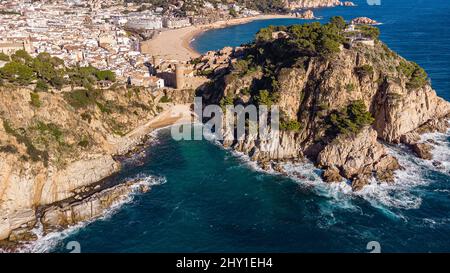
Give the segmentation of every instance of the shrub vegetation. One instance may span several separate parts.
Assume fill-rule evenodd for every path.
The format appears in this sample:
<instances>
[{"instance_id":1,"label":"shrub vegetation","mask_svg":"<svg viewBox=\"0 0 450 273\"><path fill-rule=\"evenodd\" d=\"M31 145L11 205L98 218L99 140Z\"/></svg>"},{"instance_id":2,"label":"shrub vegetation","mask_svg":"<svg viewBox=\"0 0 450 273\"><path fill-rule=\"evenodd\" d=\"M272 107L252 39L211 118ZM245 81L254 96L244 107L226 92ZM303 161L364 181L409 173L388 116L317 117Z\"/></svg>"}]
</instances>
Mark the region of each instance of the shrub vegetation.
<instances>
[{"instance_id":1,"label":"shrub vegetation","mask_svg":"<svg viewBox=\"0 0 450 273\"><path fill-rule=\"evenodd\" d=\"M365 126L370 125L374 122L374 118L372 117L371 113L367 111L366 107L363 101L359 100L353 102L349 105L340 111L335 111L329 115L329 120L330 128L333 134L342 134L346 135L359 133L361 129Z\"/></svg>"}]
</instances>

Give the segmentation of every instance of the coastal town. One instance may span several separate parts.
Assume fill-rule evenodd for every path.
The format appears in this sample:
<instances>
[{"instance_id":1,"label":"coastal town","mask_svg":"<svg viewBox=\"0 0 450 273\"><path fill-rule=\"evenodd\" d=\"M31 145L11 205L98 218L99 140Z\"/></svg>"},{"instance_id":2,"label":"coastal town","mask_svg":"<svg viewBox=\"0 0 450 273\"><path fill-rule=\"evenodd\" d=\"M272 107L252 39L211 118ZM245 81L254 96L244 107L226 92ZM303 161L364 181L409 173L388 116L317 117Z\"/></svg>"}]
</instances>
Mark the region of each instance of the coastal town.
<instances>
[{"instance_id":1,"label":"coastal town","mask_svg":"<svg viewBox=\"0 0 450 273\"><path fill-rule=\"evenodd\" d=\"M101 70L109 70L114 72L118 81L132 85L155 89L168 88L195 88L204 82L203 77L194 77L192 67L188 61L199 55L188 46L193 37L200 32L209 28L222 27L231 24L237 24L260 18L295 17L306 19L315 19L314 15L310 8L318 7L345 6L355 6L352 2L329 1L307 2L286 1L286 10L282 15L269 15L234 3L228 4L204 1L193 8L187 8L192 1L167 1L167 5L161 6L150 4L108 0L85 1L81 0L35 1L26 0L13 1L0 1L0 52L9 56L19 50L24 50L33 57L41 53L47 53L64 61L65 65L71 67L86 67L91 66ZM162 43L156 38L160 36L169 38ZM5 64L7 60L0 60L0 68ZM172 55L170 48L179 46ZM167 46L166 42L173 42L172 46ZM111 83L103 82L106 87ZM180 43L184 47L179 51ZM183 79L176 79L177 75Z\"/></svg>"}]
</instances>

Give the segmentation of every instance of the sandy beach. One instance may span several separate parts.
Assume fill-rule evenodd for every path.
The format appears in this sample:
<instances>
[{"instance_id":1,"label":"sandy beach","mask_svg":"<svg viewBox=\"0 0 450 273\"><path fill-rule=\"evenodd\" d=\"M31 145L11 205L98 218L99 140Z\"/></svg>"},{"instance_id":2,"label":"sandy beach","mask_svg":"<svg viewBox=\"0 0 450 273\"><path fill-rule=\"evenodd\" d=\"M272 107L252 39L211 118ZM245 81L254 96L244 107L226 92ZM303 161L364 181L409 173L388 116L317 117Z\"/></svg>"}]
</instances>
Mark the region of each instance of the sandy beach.
<instances>
[{"instance_id":1,"label":"sandy beach","mask_svg":"<svg viewBox=\"0 0 450 273\"><path fill-rule=\"evenodd\" d=\"M234 25L243 24L253 21L258 20L282 18L296 18L291 15L258 15L260 16L248 17L216 22L211 24L198 26L191 26L183 28L163 31L153 39L142 42L141 48L142 52L166 60L173 60L186 61L199 56L201 55L193 49L190 44L194 38L203 32L211 29L222 28Z\"/></svg>"}]
</instances>

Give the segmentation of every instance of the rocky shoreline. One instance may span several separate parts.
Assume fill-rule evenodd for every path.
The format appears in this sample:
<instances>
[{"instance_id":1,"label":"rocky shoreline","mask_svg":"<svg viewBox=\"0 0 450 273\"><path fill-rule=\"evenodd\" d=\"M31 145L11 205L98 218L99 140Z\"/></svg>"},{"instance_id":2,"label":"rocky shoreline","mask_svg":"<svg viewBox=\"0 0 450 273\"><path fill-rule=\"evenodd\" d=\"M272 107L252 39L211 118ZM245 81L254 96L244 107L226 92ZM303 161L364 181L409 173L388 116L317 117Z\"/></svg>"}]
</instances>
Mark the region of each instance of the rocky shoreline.
<instances>
[{"instance_id":1,"label":"rocky shoreline","mask_svg":"<svg viewBox=\"0 0 450 273\"><path fill-rule=\"evenodd\" d=\"M181 104L192 99L192 95L182 91L166 94L173 103L158 103L163 95L155 96L149 92L138 93L135 89L133 94L126 90L103 90L103 96L107 98L109 106L123 109L115 113L101 111L97 105L103 105L99 98L94 107L86 109L73 108L62 98L65 94L53 93L41 93L43 107L37 111L29 103L27 98L32 91L26 88L12 88L0 91L3 124L0 123L0 134L2 159L0 163L0 210L2 214L0 221L0 248L16 250L23 241L37 239L30 231L45 223L44 230L61 229L63 222L71 225L79 221L84 221L97 217L111 205L126 199L130 193L136 191L135 184L140 182L120 184L124 181L111 182L116 174L120 172L125 161L151 144L151 133L174 123L190 118L189 105ZM42 140L46 141L48 156L29 160L28 156L39 152L37 146ZM124 133L111 130L111 125L118 127L118 122L123 122L123 128L130 131ZM47 109L57 111L59 115L49 115ZM71 153L65 152L62 147L72 146ZM19 135L15 130L19 129L26 132ZM84 133L91 137L73 135ZM56 211L61 212L56 219ZM11 100L20 102L10 104ZM84 120L85 115L90 119ZM8 107L15 104L15 108Z\"/></svg>"},{"instance_id":2,"label":"rocky shoreline","mask_svg":"<svg viewBox=\"0 0 450 273\"><path fill-rule=\"evenodd\" d=\"M372 128L368 127L352 140L359 144L350 144L346 141L338 143L334 146L328 146L320 153L316 167L322 169L321 176L323 182L328 183L335 183L348 182L354 193L362 190L365 186L369 184L371 173L375 173L378 181L390 184L395 183L395 171L405 169L394 156L390 155L385 146L377 140L376 133ZM439 119L430 121L412 132L404 135L400 142L409 148L409 152L419 158L425 160L430 161L435 168L442 168L443 162L434 159L432 153L437 144L431 138L421 142L422 135L432 133L446 133L450 127L450 115ZM304 164L311 161L303 157L298 157L278 159L274 159L268 158L258 159L247 150L235 144L225 144L224 147L232 149L247 156L251 161L255 162L261 170L271 173L276 173L285 176L292 176L295 178L303 180L308 178L298 172L290 173L285 169L285 164ZM350 154L380 155L374 158L364 156L358 159L351 156L352 160L357 160L353 162L346 161ZM362 166L366 166L361 174L360 172ZM353 181L349 181L347 177L353 177ZM358 151L351 151L356 148Z\"/></svg>"},{"instance_id":3,"label":"rocky shoreline","mask_svg":"<svg viewBox=\"0 0 450 273\"><path fill-rule=\"evenodd\" d=\"M151 185L142 179L138 178L128 181L124 181L117 178L120 172L120 168L116 168L108 172L100 179L96 182L74 189L72 196L53 203L37 207L33 215L28 222L22 224L16 228L11 230L7 240L0 240L0 250L7 252L13 252L20 251L23 246L38 239L38 235L33 231L38 227L42 227L43 235L52 232L58 232L80 223L97 219L101 217L115 205L125 202L133 193L145 193L151 189ZM113 160L118 166L122 166L126 162L138 155L148 148L152 141L152 135L148 134L143 137L135 141L135 145L122 154L115 155Z\"/></svg>"}]
</instances>

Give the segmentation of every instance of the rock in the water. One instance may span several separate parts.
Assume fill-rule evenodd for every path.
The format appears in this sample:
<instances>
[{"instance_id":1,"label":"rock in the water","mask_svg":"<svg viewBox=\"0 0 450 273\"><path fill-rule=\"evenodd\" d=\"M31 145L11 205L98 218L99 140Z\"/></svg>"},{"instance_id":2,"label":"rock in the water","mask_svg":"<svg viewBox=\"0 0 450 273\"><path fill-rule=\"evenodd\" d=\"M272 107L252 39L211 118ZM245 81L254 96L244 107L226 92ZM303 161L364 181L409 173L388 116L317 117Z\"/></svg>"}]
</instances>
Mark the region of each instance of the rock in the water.
<instances>
[{"instance_id":1,"label":"rock in the water","mask_svg":"<svg viewBox=\"0 0 450 273\"><path fill-rule=\"evenodd\" d=\"M354 19L350 22L353 24L366 25L375 25L380 24L375 20L371 19L367 17L359 17Z\"/></svg>"},{"instance_id":2,"label":"rock in the water","mask_svg":"<svg viewBox=\"0 0 450 273\"><path fill-rule=\"evenodd\" d=\"M390 155L388 155L382 158L381 158L379 162L377 162L374 166L374 171L375 169L377 179L384 182L393 183L395 179L394 174L395 171L402 168L397 159Z\"/></svg>"},{"instance_id":3,"label":"rock in the water","mask_svg":"<svg viewBox=\"0 0 450 273\"><path fill-rule=\"evenodd\" d=\"M433 163L432 163L434 167L441 168L443 168L443 163L439 161L433 161Z\"/></svg>"},{"instance_id":4,"label":"rock in the water","mask_svg":"<svg viewBox=\"0 0 450 273\"><path fill-rule=\"evenodd\" d=\"M147 184L143 184L139 186L139 188L140 192L144 193L148 193L146 192L150 191L150 186Z\"/></svg>"},{"instance_id":5,"label":"rock in the water","mask_svg":"<svg viewBox=\"0 0 450 273\"><path fill-rule=\"evenodd\" d=\"M313 12L314 11L308 10L298 14L297 12L297 17L301 19L304 19L311 20L316 18Z\"/></svg>"},{"instance_id":6,"label":"rock in the water","mask_svg":"<svg viewBox=\"0 0 450 273\"><path fill-rule=\"evenodd\" d=\"M343 178L340 174L339 171L340 170L335 167L330 167L326 169L325 170L322 175L323 180L326 182L331 183L336 182L340 182L344 179Z\"/></svg>"},{"instance_id":7,"label":"rock in the water","mask_svg":"<svg viewBox=\"0 0 450 273\"><path fill-rule=\"evenodd\" d=\"M421 139L419 134L415 132L411 132L406 134L405 134L401 136L400 141L405 144L408 145L412 145L416 143Z\"/></svg>"},{"instance_id":8,"label":"rock in the water","mask_svg":"<svg viewBox=\"0 0 450 273\"><path fill-rule=\"evenodd\" d=\"M417 156L423 159L427 160L431 160L432 158L432 154L431 152L433 148L430 144L422 143L417 143L411 146L411 147Z\"/></svg>"},{"instance_id":9,"label":"rock in the water","mask_svg":"<svg viewBox=\"0 0 450 273\"><path fill-rule=\"evenodd\" d=\"M266 171L272 170L271 169L271 164L269 162L265 161L261 162L259 164L262 169Z\"/></svg>"},{"instance_id":10,"label":"rock in the water","mask_svg":"<svg viewBox=\"0 0 450 273\"><path fill-rule=\"evenodd\" d=\"M365 185L369 184L369 176L365 175L359 175L353 179L352 184L352 190L355 192L362 190Z\"/></svg>"}]
</instances>

